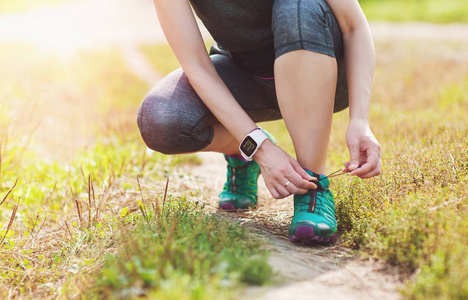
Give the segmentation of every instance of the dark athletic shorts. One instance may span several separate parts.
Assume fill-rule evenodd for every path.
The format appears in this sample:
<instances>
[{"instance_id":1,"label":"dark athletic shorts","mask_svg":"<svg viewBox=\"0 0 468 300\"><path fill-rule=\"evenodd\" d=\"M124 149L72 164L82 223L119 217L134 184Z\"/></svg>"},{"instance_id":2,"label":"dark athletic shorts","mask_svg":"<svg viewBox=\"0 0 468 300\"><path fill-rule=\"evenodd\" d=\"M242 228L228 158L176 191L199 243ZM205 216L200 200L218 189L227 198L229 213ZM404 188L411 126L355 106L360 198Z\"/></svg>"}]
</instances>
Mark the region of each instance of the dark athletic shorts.
<instances>
[{"instance_id":1,"label":"dark athletic shorts","mask_svg":"<svg viewBox=\"0 0 468 300\"><path fill-rule=\"evenodd\" d=\"M167 154L195 152L201 150L210 144L214 134L212 125L219 122L204 104L190 84L181 68L171 73L158 83L149 93L144 100L138 113L138 124L143 139L149 148ZM336 58L338 66L338 75L334 111L339 111L348 107L348 92L344 64L342 35L337 21L325 0L277 0L273 6L272 25L275 53L276 58L286 53L302 49L324 54ZM281 115L277 102L274 78L266 78L239 66L227 50L221 49L215 44L211 49L210 54L211 59L219 75L238 102L255 122L259 122L280 119Z\"/></svg>"}]
</instances>

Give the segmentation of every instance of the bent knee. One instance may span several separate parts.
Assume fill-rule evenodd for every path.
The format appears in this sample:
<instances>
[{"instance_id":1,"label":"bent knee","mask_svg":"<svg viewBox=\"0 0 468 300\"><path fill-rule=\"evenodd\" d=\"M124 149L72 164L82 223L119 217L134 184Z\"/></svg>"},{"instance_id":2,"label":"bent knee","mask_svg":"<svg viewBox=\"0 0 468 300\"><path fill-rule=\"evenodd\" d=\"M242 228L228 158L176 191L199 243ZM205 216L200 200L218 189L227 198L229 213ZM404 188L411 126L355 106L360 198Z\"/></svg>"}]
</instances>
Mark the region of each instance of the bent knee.
<instances>
[{"instance_id":1,"label":"bent knee","mask_svg":"<svg viewBox=\"0 0 468 300\"><path fill-rule=\"evenodd\" d=\"M150 149L165 154L174 154L192 152L198 151L208 146L212 139L212 133L208 127L204 130L199 130L192 124L191 119L186 117L185 110L181 109L175 105L173 101L155 93L150 92L144 100L138 112L137 119L138 126L143 140Z\"/></svg>"}]
</instances>

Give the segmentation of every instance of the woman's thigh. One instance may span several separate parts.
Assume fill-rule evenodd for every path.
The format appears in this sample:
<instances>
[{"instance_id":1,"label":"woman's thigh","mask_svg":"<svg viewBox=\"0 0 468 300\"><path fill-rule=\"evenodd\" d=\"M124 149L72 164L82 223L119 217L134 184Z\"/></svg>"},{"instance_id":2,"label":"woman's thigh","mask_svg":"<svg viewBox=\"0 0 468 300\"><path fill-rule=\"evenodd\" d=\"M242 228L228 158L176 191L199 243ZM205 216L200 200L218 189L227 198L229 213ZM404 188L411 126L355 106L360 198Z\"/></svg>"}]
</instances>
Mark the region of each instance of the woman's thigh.
<instances>
[{"instance_id":1,"label":"woman's thigh","mask_svg":"<svg viewBox=\"0 0 468 300\"><path fill-rule=\"evenodd\" d=\"M206 106L196 93L182 69L178 69L167 76L151 90L144 100L138 112L138 124L143 139L149 148L159 152L169 154L193 152L201 150L211 143L214 133L212 125L219 122ZM210 56L218 73L237 101L255 122L267 121L281 118L278 107L274 85L274 81L259 78L235 65L230 57L218 54Z\"/></svg>"},{"instance_id":2,"label":"woman's thigh","mask_svg":"<svg viewBox=\"0 0 468 300\"><path fill-rule=\"evenodd\" d=\"M325 0L275 0L273 8L272 27L274 36L275 50L275 57L277 58L286 53L297 50L307 50L327 55L336 58L338 67L337 80L337 85L334 110L335 112L345 109L348 105L348 92L344 60L344 53L342 35L337 21L332 11Z\"/></svg>"}]
</instances>

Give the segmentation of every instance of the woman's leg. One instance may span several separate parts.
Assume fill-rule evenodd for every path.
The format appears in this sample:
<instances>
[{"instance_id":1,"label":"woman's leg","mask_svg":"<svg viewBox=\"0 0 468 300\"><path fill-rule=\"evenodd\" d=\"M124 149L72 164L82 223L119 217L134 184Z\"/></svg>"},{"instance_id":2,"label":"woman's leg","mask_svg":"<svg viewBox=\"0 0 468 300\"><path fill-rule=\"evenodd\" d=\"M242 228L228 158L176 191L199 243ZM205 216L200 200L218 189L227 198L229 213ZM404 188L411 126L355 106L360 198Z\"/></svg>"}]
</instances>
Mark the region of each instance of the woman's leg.
<instances>
[{"instance_id":1,"label":"woman's leg","mask_svg":"<svg viewBox=\"0 0 468 300\"><path fill-rule=\"evenodd\" d=\"M342 78L343 72L339 70L340 62L336 59L342 56L342 39L338 24L325 0L276 0L273 9L273 27L276 54L275 73L278 101L285 122L294 144L299 164L318 179L316 188L303 195L294 195L294 216L289 227L290 241L321 242L334 242L337 226L333 196L328 188L329 182L325 175L325 166L332 121L333 112L347 106L347 98L343 99L343 91L347 90Z\"/></svg>"},{"instance_id":2,"label":"woman's leg","mask_svg":"<svg viewBox=\"0 0 468 300\"><path fill-rule=\"evenodd\" d=\"M218 121L200 99L180 68L166 77L148 94L140 108L138 116L138 123L142 136L148 147L156 151L168 154L183 153L202 151L214 151L224 153L228 165L227 172L227 179L219 198L219 206L224 209L248 208L257 204L257 181L260 171L258 164L253 161L248 163L236 156L238 152L238 143L232 136ZM281 117L276 99L275 86L273 80L263 80L245 71L234 64L231 58L225 55L213 55L211 58L218 73L235 98L255 122L277 119Z\"/></svg>"},{"instance_id":3,"label":"woman's leg","mask_svg":"<svg viewBox=\"0 0 468 300\"><path fill-rule=\"evenodd\" d=\"M298 162L302 167L321 174L326 174L325 165L331 128L337 77L337 67L335 58L326 55L304 50L298 50L283 55L276 60L275 69L278 100L281 111L295 148Z\"/></svg>"},{"instance_id":4,"label":"woman's leg","mask_svg":"<svg viewBox=\"0 0 468 300\"><path fill-rule=\"evenodd\" d=\"M275 62L275 75L278 99L279 105L286 125L293 141L299 163L305 168L321 174L325 174L325 163L332 121L332 112L344 109L347 105L347 90L345 74L343 66L343 53L341 32L332 12L324 0L276 0L273 9L273 31L275 39L275 49L277 58ZM339 83L337 88L337 79Z\"/></svg>"},{"instance_id":5,"label":"woman's leg","mask_svg":"<svg viewBox=\"0 0 468 300\"><path fill-rule=\"evenodd\" d=\"M221 123L217 123L212 125L214 132L214 136L212 142L208 146L200 151L210 151L222 153L229 155L236 155L241 156L239 149L239 143L229 132Z\"/></svg>"},{"instance_id":6,"label":"woman's leg","mask_svg":"<svg viewBox=\"0 0 468 300\"><path fill-rule=\"evenodd\" d=\"M201 151L214 151L227 154L238 154L238 143L218 121L204 104L191 86L183 71L179 69L170 74L154 87L146 97L142 104L138 113L138 123L142 137L148 147L156 151L168 154L187 153ZM233 63L232 59L224 55L212 55L212 60L219 74L238 102L256 122L277 119L281 118L275 94L270 92L274 87L274 82L266 82L241 69Z\"/></svg>"}]
</instances>

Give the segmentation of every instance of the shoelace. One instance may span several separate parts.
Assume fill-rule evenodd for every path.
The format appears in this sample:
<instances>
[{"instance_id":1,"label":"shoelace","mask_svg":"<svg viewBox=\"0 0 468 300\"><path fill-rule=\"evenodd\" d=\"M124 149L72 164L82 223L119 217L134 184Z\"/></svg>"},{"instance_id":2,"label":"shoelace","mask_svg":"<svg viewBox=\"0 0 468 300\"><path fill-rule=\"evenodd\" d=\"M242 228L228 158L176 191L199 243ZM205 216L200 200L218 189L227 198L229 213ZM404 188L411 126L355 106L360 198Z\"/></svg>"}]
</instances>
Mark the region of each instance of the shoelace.
<instances>
[{"instance_id":1,"label":"shoelace","mask_svg":"<svg viewBox=\"0 0 468 300\"><path fill-rule=\"evenodd\" d=\"M232 191L231 192L235 193L237 192L237 188L236 179L245 180L247 176L247 172L239 172L237 171L246 170L250 163L247 163L246 165L239 167L234 168L229 166L231 174L228 189Z\"/></svg>"},{"instance_id":2,"label":"shoelace","mask_svg":"<svg viewBox=\"0 0 468 300\"><path fill-rule=\"evenodd\" d=\"M343 169L340 169L336 171L331 173L320 179L312 181L312 182L316 183L317 187L317 189L309 190L308 194L310 195L310 199L308 203L302 203L302 205L300 205L300 210L298 211L307 211L311 213L315 213L315 211L317 204L322 205L322 200L317 198L317 193L325 191L325 190L329 188L323 188L320 184L319 186L319 181L321 181L327 178L331 178L347 174L346 172L343 172ZM318 201L319 203L316 202Z\"/></svg>"},{"instance_id":3,"label":"shoelace","mask_svg":"<svg viewBox=\"0 0 468 300\"><path fill-rule=\"evenodd\" d=\"M331 178L339 176L346 174L347 174L347 172L343 172L343 169L340 169L336 171L331 173L328 175L317 181L320 181L326 178Z\"/></svg>"}]
</instances>

